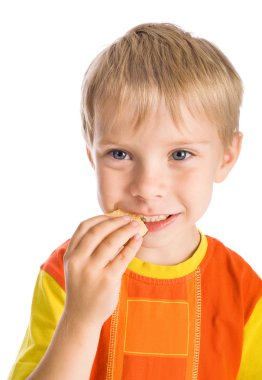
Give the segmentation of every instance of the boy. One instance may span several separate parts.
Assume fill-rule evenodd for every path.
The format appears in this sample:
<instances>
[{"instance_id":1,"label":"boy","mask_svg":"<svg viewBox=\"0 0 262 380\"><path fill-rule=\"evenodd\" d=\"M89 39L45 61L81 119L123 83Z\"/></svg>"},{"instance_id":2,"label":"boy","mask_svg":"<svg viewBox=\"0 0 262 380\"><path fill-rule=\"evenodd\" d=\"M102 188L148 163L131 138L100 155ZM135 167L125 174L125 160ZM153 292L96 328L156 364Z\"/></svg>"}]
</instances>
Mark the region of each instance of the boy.
<instances>
[{"instance_id":1,"label":"boy","mask_svg":"<svg viewBox=\"0 0 262 380\"><path fill-rule=\"evenodd\" d=\"M223 181L237 160L241 146L242 134L238 131L240 105L242 98L242 83L236 71L226 57L213 45L205 40L194 37L171 24L159 24L138 25L105 50L94 60L85 76L82 91L82 116L88 156L97 176L99 204L105 215L117 209L141 217L148 230L143 238L139 232L139 223L128 216L114 217L99 215L81 223L71 239L58 248L41 268L34 293L31 320L23 343L9 379L67 380L98 379L130 380L151 379L221 380L246 379L258 380L262 378L262 291L261 280L244 260L216 239L204 235L196 228L196 223L206 210L211 198L213 183Z\"/></svg>"}]
</instances>

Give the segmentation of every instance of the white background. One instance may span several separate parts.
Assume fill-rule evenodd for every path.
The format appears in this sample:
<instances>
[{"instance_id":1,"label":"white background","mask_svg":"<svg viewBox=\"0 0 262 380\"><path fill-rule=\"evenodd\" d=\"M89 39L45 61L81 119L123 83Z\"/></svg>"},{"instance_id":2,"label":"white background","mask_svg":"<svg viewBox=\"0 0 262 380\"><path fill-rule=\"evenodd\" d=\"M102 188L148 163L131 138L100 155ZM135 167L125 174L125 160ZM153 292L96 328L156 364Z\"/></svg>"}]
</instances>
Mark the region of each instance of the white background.
<instances>
[{"instance_id":1,"label":"white background","mask_svg":"<svg viewBox=\"0 0 262 380\"><path fill-rule=\"evenodd\" d=\"M96 202L95 178L86 158L84 141L81 135L79 106L82 77L88 65L97 53L136 24L147 22L172 22L197 35L208 39L220 47L234 64L244 81L245 95L241 117L241 130L245 133L241 157L226 182L215 187L213 201L208 212L198 224L203 232L215 236L244 257L258 273L262 275L261 246L261 164L261 92L262 82L261 25L259 1L181 1L92 1L8 0L0 3L0 169L0 224L0 290L1 294L0 319L0 378L5 379L21 343L29 317L32 293L39 267L56 247L69 238L81 220L101 212Z\"/></svg>"}]
</instances>

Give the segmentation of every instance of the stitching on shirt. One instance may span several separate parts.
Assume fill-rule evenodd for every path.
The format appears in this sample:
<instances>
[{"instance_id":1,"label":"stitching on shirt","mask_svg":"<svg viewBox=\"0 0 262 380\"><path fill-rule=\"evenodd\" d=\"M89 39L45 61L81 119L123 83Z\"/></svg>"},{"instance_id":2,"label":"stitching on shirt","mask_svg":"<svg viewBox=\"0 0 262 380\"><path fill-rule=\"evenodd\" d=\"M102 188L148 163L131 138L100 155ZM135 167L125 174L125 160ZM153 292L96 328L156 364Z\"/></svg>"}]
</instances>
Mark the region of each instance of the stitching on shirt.
<instances>
[{"instance_id":1,"label":"stitching on shirt","mask_svg":"<svg viewBox=\"0 0 262 380\"><path fill-rule=\"evenodd\" d=\"M119 316L119 302L117 306L117 307L113 313L111 319L110 333L109 342L108 361L107 366L106 380L113 380L114 368L116 345L116 340L118 324Z\"/></svg>"},{"instance_id":2,"label":"stitching on shirt","mask_svg":"<svg viewBox=\"0 0 262 380\"><path fill-rule=\"evenodd\" d=\"M195 277L196 299L196 311L195 328L195 332L194 353L193 361L192 374L192 380L197 380L198 376L199 355L200 351L200 347L201 327L201 304L202 300L201 293L201 275L200 268L196 268L198 269L195 272Z\"/></svg>"}]
</instances>

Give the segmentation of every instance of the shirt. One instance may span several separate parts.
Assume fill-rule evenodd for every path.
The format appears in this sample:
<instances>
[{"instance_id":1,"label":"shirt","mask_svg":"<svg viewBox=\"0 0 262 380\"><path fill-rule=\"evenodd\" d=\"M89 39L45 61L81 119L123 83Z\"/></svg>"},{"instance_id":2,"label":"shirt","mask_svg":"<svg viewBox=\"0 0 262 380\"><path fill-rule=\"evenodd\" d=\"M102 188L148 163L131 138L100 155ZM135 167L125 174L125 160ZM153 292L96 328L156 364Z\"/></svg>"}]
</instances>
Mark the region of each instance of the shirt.
<instances>
[{"instance_id":1,"label":"shirt","mask_svg":"<svg viewBox=\"0 0 262 380\"><path fill-rule=\"evenodd\" d=\"M137 258L133 259L123 276L118 306L112 315L103 325L90 379L95 380L172 380L258 380L262 378L262 281L249 265L236 253L225 246L216 239L202 235L200 243L195 253L186 261L176 265L166 266L147 263ZM30 374L39 362L47 349L64 308L65 298L65 284L63 264L63 257L69 243L68 240L58 248L41 267L35 288L32 304L31 319L21 348L8 380L23 380Z\"/></svg>"}]
</instances>

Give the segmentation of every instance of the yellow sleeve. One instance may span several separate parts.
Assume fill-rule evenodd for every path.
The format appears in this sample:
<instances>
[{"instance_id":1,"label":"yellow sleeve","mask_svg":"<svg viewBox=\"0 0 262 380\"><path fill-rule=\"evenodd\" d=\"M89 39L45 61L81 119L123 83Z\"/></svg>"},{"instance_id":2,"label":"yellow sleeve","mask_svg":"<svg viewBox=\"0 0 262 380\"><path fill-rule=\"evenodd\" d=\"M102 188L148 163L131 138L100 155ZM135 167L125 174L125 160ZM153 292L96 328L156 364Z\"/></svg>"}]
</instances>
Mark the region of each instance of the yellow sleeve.
<instances>
[{"instance_id":1,"label":"yellow sleeve","mask_svg":"<svg viewBox=\"0 0 262 380\"><path fill-rule=\"evenodd\" d=\"M241 363L238 375L237 380L262 380L262 298L260 298L253 311L244 329L244 337L242 355Z\"/></svg>"},{"instance_id":2,"label":"yellow sleeve","mask_svg":"<svg viewBox=\"0 0 262 380\"><path fill-rule=\"evenodd\" d=\"M25 380L38 364L45 353L51 340L62 313L65 301L65 292L55 280L48 274L41 269L37 279L33 296L30 322L28 327L21 347L18 354L14 365L9 375L8 380Z\"/></svg>"}]
</instances>

